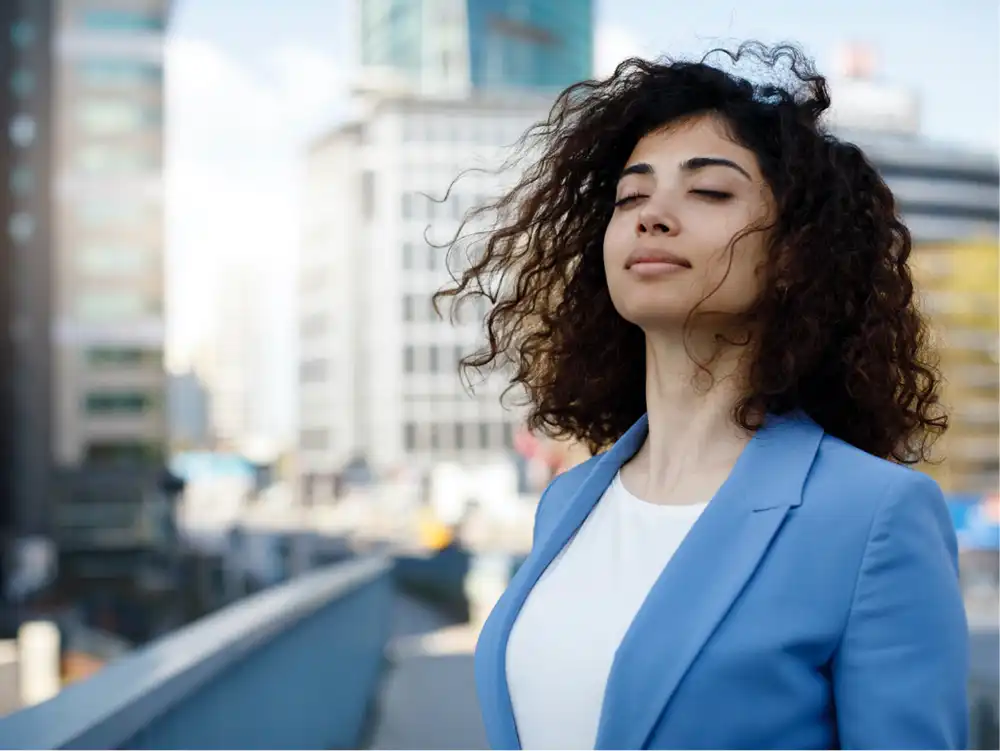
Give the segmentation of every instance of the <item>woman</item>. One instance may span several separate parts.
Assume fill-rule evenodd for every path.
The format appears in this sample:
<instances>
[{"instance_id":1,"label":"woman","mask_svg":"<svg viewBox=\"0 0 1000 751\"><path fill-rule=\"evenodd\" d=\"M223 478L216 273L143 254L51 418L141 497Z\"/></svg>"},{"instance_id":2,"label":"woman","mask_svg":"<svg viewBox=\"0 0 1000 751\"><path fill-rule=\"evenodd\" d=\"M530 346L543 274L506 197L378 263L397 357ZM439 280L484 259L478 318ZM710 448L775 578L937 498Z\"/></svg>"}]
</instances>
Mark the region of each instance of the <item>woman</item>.
<instances>
[{"instance_id":1,"label":"woman","mask_svg":"<svg viewBox=\"0 0 1000 751\"><path fill-rule=\"evenodd\" d=\"M738 64L749 59L796 81L795 87L755 84L704 63L627 61L605 82L584 82L567 90L535 133L543 150L539 163L496 207L500 217L477 260L442 297L488 293L496 302L487 320L489 347L465 365L506 364L531 401L529 426L586 443L597 455L552 481L538 505L532 551L483 627L476 654L477 685L488 737L495 748L962 748L966 742L967 627L957 579L956 541L940 489L913 468L948 423L938 403L939 378L925 350L926 327L915 307L908 261L912 243L888 188L858 148L826 133L819 120L830 104L825 82L796 50L747 44L729 57Z\"/></svg>"}]
</instances>

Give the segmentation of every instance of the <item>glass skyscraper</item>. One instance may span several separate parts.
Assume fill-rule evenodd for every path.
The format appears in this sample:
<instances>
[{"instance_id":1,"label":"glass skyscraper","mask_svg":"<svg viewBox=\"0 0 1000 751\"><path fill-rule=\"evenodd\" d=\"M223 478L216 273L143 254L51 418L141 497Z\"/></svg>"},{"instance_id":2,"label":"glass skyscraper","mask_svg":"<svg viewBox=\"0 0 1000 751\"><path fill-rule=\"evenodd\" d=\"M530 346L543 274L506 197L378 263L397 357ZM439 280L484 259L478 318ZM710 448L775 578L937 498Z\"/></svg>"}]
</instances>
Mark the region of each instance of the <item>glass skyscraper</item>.
<instances>
[{"instance_id":1,"label":"glass skyscraper","mask_svg":"<svg viewBox=\"0 0 1000 751\"><path fill-rule=\"evenodd\" d=\"M380 71L433 88L485 90L512 90L555 91L592 76L594 33L594 0L364 0L361 5L361 37L362 63L367 71Z\"/></svg>"}]
</instances>

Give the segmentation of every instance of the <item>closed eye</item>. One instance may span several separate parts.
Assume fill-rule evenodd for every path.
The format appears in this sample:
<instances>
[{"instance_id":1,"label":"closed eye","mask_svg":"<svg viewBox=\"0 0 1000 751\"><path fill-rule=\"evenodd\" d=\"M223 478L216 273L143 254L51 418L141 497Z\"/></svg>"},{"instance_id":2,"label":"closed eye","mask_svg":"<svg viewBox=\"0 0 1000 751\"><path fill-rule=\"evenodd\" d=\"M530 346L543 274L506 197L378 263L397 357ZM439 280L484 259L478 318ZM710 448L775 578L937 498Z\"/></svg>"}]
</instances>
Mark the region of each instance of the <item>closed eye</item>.
<instances>
[{"instance_id":1,"label":"closed eye","mask_svg":"<svg viewBox=\"0 0 1000 751\"><path fill-rule=\"evenodd\" d=\"M704 190L692 190L691 193L714 201L724 201L732 198L732 194L724 191Z\"/></svg>"},{"instance_id":2,"label":"closed eye","mask_svg":"<svg viewBox=\"0 0 1000 751\"><path fill-rule=\"evenodd\" d=\"M614 204L615 207L622 207L628 205L645 196L639 193L632 193L624 196L616 200Z\"/></svg>"}]
</instances>

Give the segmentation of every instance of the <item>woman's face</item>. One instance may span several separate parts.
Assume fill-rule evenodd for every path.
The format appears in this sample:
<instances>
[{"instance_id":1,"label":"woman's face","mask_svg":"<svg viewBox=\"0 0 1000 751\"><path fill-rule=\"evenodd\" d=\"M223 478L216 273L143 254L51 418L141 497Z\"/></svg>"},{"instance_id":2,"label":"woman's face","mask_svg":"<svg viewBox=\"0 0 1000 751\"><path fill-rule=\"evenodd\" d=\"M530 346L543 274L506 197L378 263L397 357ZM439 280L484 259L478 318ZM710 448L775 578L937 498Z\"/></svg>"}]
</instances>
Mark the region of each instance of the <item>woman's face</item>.
<instances>
[{"instance_id":1,"label":"woman's face","mask_svg":"<svg viewBox=\"0 0 1000 751\"><path fill-rule=\"evenodd\" d=\"M753 152L731 141L721 121L711 116L699 116L651 133L639 141L626 164L617 187L615 209L604 237L604 263L611 298L620 315L647 331L680 327L693 307L711 293L698 312L737 313L745 311L755 300L760 288L757 271L764 259L765 233L754 232L739 240L733 248L731 268L729 247L734 237L749 226L768 221L772 199Z\"/></svg>"}]
</instances>

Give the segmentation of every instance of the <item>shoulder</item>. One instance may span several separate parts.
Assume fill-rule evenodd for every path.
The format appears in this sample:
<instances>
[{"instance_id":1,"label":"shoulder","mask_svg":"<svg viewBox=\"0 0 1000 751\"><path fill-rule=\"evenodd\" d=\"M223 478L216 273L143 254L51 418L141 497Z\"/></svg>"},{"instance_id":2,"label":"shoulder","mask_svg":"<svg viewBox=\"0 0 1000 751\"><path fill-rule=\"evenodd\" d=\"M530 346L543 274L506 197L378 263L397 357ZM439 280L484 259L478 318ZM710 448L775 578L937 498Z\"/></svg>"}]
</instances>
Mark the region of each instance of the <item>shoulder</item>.
<instances>
[{"instance_id":1,"label":"shoulder","mask_svg":"<svg viewBox=\"0 0 1000 751\"><path fill-rule=\"evenodd\" d=\"M954 547L954 533L949 512L942 492L935 480L921 471L873 456L839 439L824 435L803 491L802 515L813 517L829 529L840 529L866 544L874 539L899 539L903 531L915 525L944 541L948 548Z\"/></svg>"},{"instance_id":2,"label":"shoulder","mask_svg":"<svg viewBox=\"0 0 1000 751\"><path fill-rule=\"evenodd\" d=\"M936 499L943 501L943 495L938 485L930 476L909 466L902 465L876 457L830 435L824 435L820 443L814 464L807 482L806 493L815 496L837 496L840 503L851 503L852 499L865 506L877 505L891 497L904 494L910 497L920 497L932 502Z\"/></svg>"}]
</instances>

